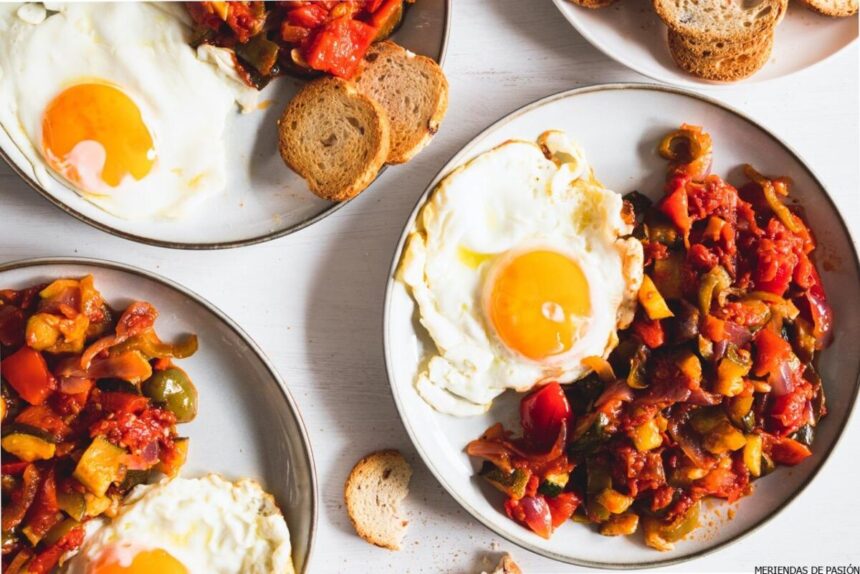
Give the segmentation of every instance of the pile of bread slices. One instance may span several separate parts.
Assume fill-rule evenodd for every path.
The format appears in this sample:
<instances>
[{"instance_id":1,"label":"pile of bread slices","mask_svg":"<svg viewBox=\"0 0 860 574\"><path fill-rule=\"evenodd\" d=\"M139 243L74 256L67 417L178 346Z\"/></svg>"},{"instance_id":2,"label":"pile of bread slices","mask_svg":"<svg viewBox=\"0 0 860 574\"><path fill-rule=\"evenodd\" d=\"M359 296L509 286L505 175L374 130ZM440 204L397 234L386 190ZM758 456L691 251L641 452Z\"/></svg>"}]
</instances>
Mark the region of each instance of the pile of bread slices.
<instances>
[{"instance_id":1,"label":"pile of bread slices","mask_svg":"<svg viewBox=\"0 0 860 574\"><path fill-rule=\"evenodd\" d=\"M430 58L413 54L392 41L384 41L373 45L365 56L360 72L351 81L328 76L309 82L289 103L278 123L280 154L287 165L306 180L311 190L318 196L331 201L345 201L357 195L373 181L383 165L405 163L423 149L437 131L447 109L448 85L440 66Z\"/></svg>"},{"instance_id":2,"label":"pile of bread slices","mask_svg":"<svg viewBox=\"0 0 860 574\"><path fill-rule=\"evenodd\" d=\"M789 0L652 0L653 8L668 28L668 46L675 63L687 73L708 80L728 82L744 79L759 70L769 60L774 40L774 31L786 13ZM844 17L855 15L858 10L858 0L801 0L806 7L825 16ZM574 4L593 9L607 7L617 0L571 0Z\"/></svg>"}]
</instances>

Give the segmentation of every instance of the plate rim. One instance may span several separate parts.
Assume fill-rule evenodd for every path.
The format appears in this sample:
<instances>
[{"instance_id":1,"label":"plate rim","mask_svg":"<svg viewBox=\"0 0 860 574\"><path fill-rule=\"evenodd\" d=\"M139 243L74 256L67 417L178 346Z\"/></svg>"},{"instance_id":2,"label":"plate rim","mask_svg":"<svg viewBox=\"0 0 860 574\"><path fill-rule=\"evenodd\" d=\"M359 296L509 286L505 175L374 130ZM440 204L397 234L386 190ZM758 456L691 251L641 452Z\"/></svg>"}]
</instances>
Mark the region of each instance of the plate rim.
<instances>
[{"instance_id":1,"label":"plate rim","mask_svg":"<svg viewBox=\"0 0 860 574\"><path fill-rule=\"evenodd\" d=\"M84 257L71 257L59 256L20 259L6 262L0 262L0 274L14 270L55 265L78 265L124 272L155 282L184 296L200 305L230 329L259 359L279 388L300 431L300 439L307 465L310 470L311 510L310 530L308 534L308 552L299 574L307 574L314 552L319 519L319 495L318 480L313 452L307 428L297 404L282 377L261 348L242 327L206 298L192 290L160 274L128 264L110 260Z\"/></svg>"},{"instance_id":2,"label":"plate rim","mask_svg":"<svg viewBox=\"0 0 860 574\"><path fill-rule=\"evenodd\" d=\"M709 89L720 90L729 89L740 84L762 84L787 78L810 70L838 56L857 43L860 36L856 36L848 43L826 57L806 66L772 78L755 78L755 74L747 78L732 82L711 81L690 76L686 79L673 79L657 74L644 71L640 66L632 64L611 51L605 44L596 40L594 36L584 25L568 15L564 7L570 4L569 0L553 0L553 3L564 18L590 45L596 48L603 54L626 68L652 80L665 83L675 87L691 89Z\"/></svg>"},{"instance_id":3,"label":"plate rim","mask_svg":"<svg viewBox=\"0 0 860 574\"><path fill-rule=\"evenodd\" d=\"M393 254L387 277L382 317L383 349L385 372L402 425L423 462L446 492L473 518L493 533L522 548L558 562L587 567L620 570L646 569L679 564L711 554L745 538L772 520L800 496L822 470L845 435L844 431L854 416L860 388L860 371L855 376L847 416L837 431L834 441L823 454L819 464L790 496L768 514L731 538L684 556L630 563L608 562L568 557L549 550L541 549L519 535L496 528L462 497L446 480L444 475L433 463L417 439L418 434L408 421L406 410L394 381L394 373L389 334L392 294L397 281L396 274L408 233L420 210L440 180L458 166L451 165L458 156L471 151L483 140L495 131L517 118L552 102L595 92L637 90L662 92L690 98L721 109L741 119L770 138L801 165L822 191L829 206L835 213L843 232L850 240L855 272L860 276L860 259L857 242L835 202L817 174L796 150L763 124L737 109L715 98L679 86L641 82L616 82L583 86L554 93L525 104L493 122L455 152L436 174L419 197L405 222Z\"/></svg>"},{"instance_id":4,"label":"plate rim","mask_svg":"<svg viewBox=\"0 0 860 574\"><path fill-rule=\"evenodd\" d=\"M184 241L163 240L121 230L114 226L94 219L61 201L45 190L39 182L19 168L4 149L0 146L0 159L29 187L61 211L88 225L101 231L129 241L152 246L180 250L199 251L222 250L259 244L292 234L311 226L343 208L358 196L342 202L332 203L320 212L305 219L294 225L242 239L196 243ZM440 67L444 67L449 45L452 15L452 0L443 0L443 19L441 48L436 60ZM389 167L385 165L380 170L374 181Z\"/></svg>"}]
</instances>

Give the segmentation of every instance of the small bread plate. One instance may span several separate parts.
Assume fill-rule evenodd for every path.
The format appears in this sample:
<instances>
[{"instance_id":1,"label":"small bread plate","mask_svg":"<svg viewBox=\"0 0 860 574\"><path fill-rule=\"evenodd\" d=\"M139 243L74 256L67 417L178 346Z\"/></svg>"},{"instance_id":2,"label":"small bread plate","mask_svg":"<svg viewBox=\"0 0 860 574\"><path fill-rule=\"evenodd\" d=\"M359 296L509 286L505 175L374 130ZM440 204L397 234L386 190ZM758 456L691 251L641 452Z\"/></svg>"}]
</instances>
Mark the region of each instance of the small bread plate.
<instances>
[{"instance_id":1,"label":"small bread plate","mask_svg":"<svg viewBox=\"0 0 860 574\"><path fill-rule=\"evenodd\" d=\"M421 457L442 485L464 509L493 532L522 547L554 560L590 567L628 569L677 563L707 554L745 536L774 517L812 481L833 450L851 414L860 385L860 358L853 350L860 333L860 265L848 227L818 178L789 146L753 120L718 101L682 89L646 84L608 84L580 88L543 98L504 117L473 139L445 165L423 194L406 223L391 266L386 293L383 324L386 368L394 399L406 429ZM818 368L827 396L828 413L820 422L811 455L794 467L781 467L753 482L751 492L732 505L712 497L702 507L698 529L661 553L643 543L642 526L631 536L603 536L581 521L601 522L587 514L563 522L545 539L505 515L505 496L480 475L489 469L464 451L468 445L498 422L518 436L521 393L507 389L483 412L473 409L470 416L454 416L435 409L422 398L415 381L431 379L433 389L452 389L456 397L487 396L470 384L472 369L497 375L512 373L519 364L499 350L484 362L468 360L466 344L501 337L496 306L488 312L488 276L497 290L501 262L494 254L511 253L507 238L520 236L524 219L536 212L542 219L536 236L550 242L545 232L566 226L565 217L553 219L548 206L527 209L545 193L538 190L516 200L513 217L507 216L501 194L515 194L508 176L493 179L486 173L475 175L479 167L523 170L528 157L550 157L553 139L541 139L541 146L518 156L509 155L550 130L561 130L584 149L551 156L560 170L574 164L573 155L584 153L594 174L606 188L624 195L635 190L657 201L666 185L666 161L658 153L658 143L684 123L702 127L713 139L713 163L709 171L740 187L744 180L740 167L748 163L765 173L791 178L791 199L803 207L804 217L817 240L815 256L833 310L833 343L820 353ZM412 257L403 258L418 229L425 273L416 273ZM510 141L503 162L466 164L471 160ZM429 286L420 292L421 305L436 302L437 314L426 320L413 298L415 284ZM431 244L430 231L454 240L453 260L431 256L448 253L439 240ZM471 267L477 287L458 294L456 278L468 275ZM429 331L432 326L445 341L462 341L447 347L453 354L440 351ZM477 240L507 251L473 250L463 245ZM566 492L583 497L575 471L570 476ZM453 172L468 183L457 188L451 179L441 188L436 185ZM425 390L434 403L449 409L451 393L444 399ZM449 279L433 284L430 276L442 270ZM468 209L452 212L459 204L458 191ZM558 315L542 310L547 321L558 321ZM451 361L427 362L441 353ZM521 421L526 433L537 423ZM440 364L467 366L446 371ZM574 401L570 399L575 417L581 417ZM548 490L546 497L558 496L558 490ZM600 224L591 219L584 229ZM491 234L489 230L504 230L504 235Z\"/></svg>"},{"instance_id":2,"label":"small bread plate","mask_svg":"<svg viewBox=\"0 0 860 574\"><path fill-rule=\"evenodd\" d=\"M670 53L667 41L667 28L651 7L651 2L638 2L620 1L601 9L590 9L578 6L568 0L553 0L560 12L583 37L608 56L639 73L662 82L683 87L720 87L734 84L704 80L688 74L676 65ZM801 2L791 1L783 19L776 28L772 51L768 60L759 71L741 82L759 82L783 77L811 67L833 56L854 42L858 36L858 21L857 17L831 18L817 14L802 6Z\"/></svg>"}]
</instances>

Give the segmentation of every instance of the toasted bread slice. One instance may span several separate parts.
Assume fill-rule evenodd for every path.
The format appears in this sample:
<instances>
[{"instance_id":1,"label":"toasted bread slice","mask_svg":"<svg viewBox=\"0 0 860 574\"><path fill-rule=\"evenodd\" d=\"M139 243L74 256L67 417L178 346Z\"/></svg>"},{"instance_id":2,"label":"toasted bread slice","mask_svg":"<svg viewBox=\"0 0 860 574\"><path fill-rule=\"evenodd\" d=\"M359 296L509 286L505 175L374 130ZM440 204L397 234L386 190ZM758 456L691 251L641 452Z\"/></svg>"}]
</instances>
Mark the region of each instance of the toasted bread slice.
<instances>
[{"instance_id":1,"label":"toasted bread slice","mask_svg":"<svg viewBox=\"0 0 860 574\"><path fill-rule=\"evenodd\" d=\"M399 550L408 522L399 516L399 504L408 495L408 486L413 470L400 453L395 450L383 450L367 455L354 466L345 484L344 497L349 517L357 533L366 541L381 547L393 550Z\"/></svg>"},{"instance_id":2,"label":"toasted bread slice","mask_svg":"<svg viewBox=\"0 0 860 574\"><path fill-rule=\"evenodd\" d=\"M307 181L310 188L316 195L331 201L342 201L354 197L373 181L388 155L390 147L390 127L384 109L372 99L359 92L352 83L337 78L327 77L310 82L290 101L278 123L280 154L287 165Z\"/></svg>"},{"instance_id":3,"label":"toasted bread slice","mask_svg":"<svg viewBox=\"0 0 860 574\"><path fill-rule=\"evenodd\" d=\"M597 9L606 7L614 3L617 0L569 0L570 2L579 6L591 9Z\"/></svg>"},{"instance_id":4,"label":"toasted bread slice","mask_svg":"<svg viewBox=\"0 0 860 574\"><path fill-rule=\"evenodd\" d=\"M359 91L375 100L386 110L391 128L391 146L387 160L390 164L405 163L426 146L437 131L447 109L448 99L448 83L439 65L430 58L413 54L390 40L373 45L365 56L364 66L355 81Z\"/></svg>"},{"instance_id":5,"label":"toasted bread slice","mask_svg":"<svg viewBox=\"0 0 860 574\"><path fill-rule=\"evenodd\" d=\"M756 2L743 2L732 0L652 0L654 9L670 30L687 37L711 41L751 42L762 35L770 33L779 22L787 9L788 0L760 0Z\"/></svg>"},{"instance_id":6,"label":"toasted bread slice","mask_svg":"<svg viewBox=\"0 0 860 574\"><path fill-rule=\"evenodd\" d=\"M826 16L837 17L846 17L854 15L858 12L858 0L801 0L803 4L812 10Z\"/></svg>"},{"instance_id":7,"label":"toasted bread slice","mask_svg":"<svg viewBox=\"0 0 860 574\"><path fill-rule=\"evenodd\" d=\"M757 42L743 44L731 43L721 46L714 42L714 49L709 49L708 45L687 38L669 29L668 35L669 49L674 60L679 67L690 74L708 80L728 82L740 80L750 76L760 69L768 61L773 45L773 34L766 34Z\"/></svg>"}]
</instances>

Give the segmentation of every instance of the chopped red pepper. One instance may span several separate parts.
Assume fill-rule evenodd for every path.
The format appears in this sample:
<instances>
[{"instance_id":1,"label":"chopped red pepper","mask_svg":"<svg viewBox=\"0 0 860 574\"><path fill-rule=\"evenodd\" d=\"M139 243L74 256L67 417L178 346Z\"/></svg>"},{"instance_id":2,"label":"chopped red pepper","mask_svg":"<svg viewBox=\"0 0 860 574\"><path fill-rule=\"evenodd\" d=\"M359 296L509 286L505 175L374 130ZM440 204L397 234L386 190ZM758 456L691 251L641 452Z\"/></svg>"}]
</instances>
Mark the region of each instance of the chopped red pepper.
<instances>
[{"instance_id":1,"label":"chopped red pepper","mask_svg":"<svg viewBox=\"0 0 860 574\"><path fill-rule=\"evenodd\" d=\"M639 337L649 348L654 349L663 345L665 341L665 333L662 325L661 320L652 320L640 312L639 312L632 326L633 330Z\"/></svg>"},{"instance_id":2,"label":"chopped red pepper","mask_svg":"<svg viewBox=\"0 0 860 574\"><path fill-rule=\"evenodd\" d=\"M781 363L788 360L793 354L790 344L778 334L769 328L764 328L759 331L754 340L756 353L754 367L753 371L755 375L761 377L773 372L777 371Z\"/></svg>"},{"instance_id":3,"label":"chopped red pepper","mask_svg":"<svg viewBox=\"0 0 860 574\"><path fill-rule=\"evenodd\" d=\"M315 28L324 22L328 16L329 10L320 4L316 3L309 3L302 6L291 9L287 14L286 21L296 26L300 26L306 28L311 29Z\"/></svg>"},{"instance_id":4,"label":"chopped red pepper","mask_svg":"<svg viewBox=\"0 0 860 574\"><path fill-rule=\"evenodd\" d=\"M809 448L796 440L786 437L779 437L774 439L771 444L771 456L774 462L787 465L797 465L812 454Z\"/></svg>"},{"instance_id":5,"label":"chopped red pepper","mask_svg":"<svg viewBox=\"0 0 860 574\"><path fill-rule=\"evenodd\" d=\"M552 446L559 434L561 426L570 422L571 410L562 388L557 382L551 382L523 398L520 405L520 414L524 435L537 449L542 451Z\"/></svg>"},{"instance_id":6,"label":"chopped red pepper","mask_svg":"<svg viewBox=\"0 0 860 574\"><path fill-rule=\"evenodd\" d=\"M4 359L0 365L0 370L3 376L24 400L34 405L41 404L56 387L56 381L50 372L44 358L40 352L25 346L12 355Z\"/></svg>"},{"instance_id":7,"label":"chopped red pepper","mask_svg":"<svg viewBox=\"0 0 860 574\"><path fill-rule=\"evenodd\" d=\"M319 29L307 47L304 55L306 61L311 68L330 73L341 78L351 78L357 70L362 58L376 35L376 28L368 24L345 16L333 20L327 23Z\"/></svg>"},{"instance_id":8,"label":"chopped red pepper","mask_svg":"<svg viewBox=\"0 0 860 574\"><path fill-rule=\"evenodd\" d=\"M574 492L563 492L554 497L546 497L546 502L550 509L552 524L553 528L557 528L570 519L581 502L580 498Z\"/></svg>"}]
</instances>

